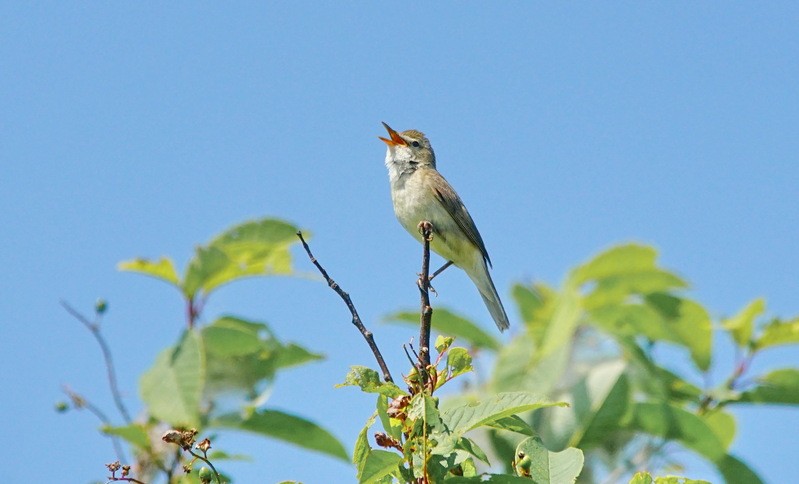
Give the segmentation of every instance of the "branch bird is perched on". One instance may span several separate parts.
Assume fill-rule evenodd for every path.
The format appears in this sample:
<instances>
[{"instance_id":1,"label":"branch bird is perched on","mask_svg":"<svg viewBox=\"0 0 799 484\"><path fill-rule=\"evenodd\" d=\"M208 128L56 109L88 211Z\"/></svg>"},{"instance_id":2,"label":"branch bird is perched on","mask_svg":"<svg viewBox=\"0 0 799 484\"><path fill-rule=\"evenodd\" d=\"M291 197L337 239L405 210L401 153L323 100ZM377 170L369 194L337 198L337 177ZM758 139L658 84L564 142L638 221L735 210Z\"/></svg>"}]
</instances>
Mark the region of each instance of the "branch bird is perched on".
<instances>
[{"instance_id":1,"label":"branch bird is perched on","mask_svg":"<svg viewBox=\"0 0 799 484\"><path fill-rule=\"evenodd\" d=\"M399 133L383 123L391 138L379 138L388 145L385 163L389 172L392 199L395 213L402 226L421 243L422 236L418 228L420 221L429 221L433 226L433 236L430 247L436 253L465 271L477 287L488 309L498 328L503 331L509 327L509 320L488 271L491 262L482 239L469 213L457 193L437 170L435 156L429 141L422 132L409 130Z\"/></svg>"}]
</instances>

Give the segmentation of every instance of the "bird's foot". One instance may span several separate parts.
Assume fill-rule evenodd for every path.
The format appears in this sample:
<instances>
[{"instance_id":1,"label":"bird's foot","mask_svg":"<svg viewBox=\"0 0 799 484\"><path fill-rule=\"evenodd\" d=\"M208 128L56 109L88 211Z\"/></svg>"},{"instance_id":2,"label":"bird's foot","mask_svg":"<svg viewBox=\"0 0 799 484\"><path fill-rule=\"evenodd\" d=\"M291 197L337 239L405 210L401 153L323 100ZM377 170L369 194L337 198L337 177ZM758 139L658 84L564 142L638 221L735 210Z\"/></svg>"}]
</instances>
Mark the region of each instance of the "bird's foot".
<instances>
[{"instance_id":1,"label":"bird's foot","mask_svg":"<svg viewBox=\"0 0 799 484\"><path fill-rule=\"evenodd\" d=\"M425 285L423 281L423 277L421 273L417 273L418 276L417 283L418 288L423 291L425 290ZM437 297L438 293L435 289L430 283L431 280L432 282L433 277L428 277L426 288L431 292Z\"/></svg>"},{"instance_id":2,"label":"bird's foot","mask_svg":"<svg viewBox=\"0 0 799 484\"><path fill-rule=\"evenodd\" d=\"M432 240L433 231L434 229L432 223L428 221L424 220L418 223L418 228L419 232L422 236L422 237L428 241Z\"/></svg>"}]
</instances>

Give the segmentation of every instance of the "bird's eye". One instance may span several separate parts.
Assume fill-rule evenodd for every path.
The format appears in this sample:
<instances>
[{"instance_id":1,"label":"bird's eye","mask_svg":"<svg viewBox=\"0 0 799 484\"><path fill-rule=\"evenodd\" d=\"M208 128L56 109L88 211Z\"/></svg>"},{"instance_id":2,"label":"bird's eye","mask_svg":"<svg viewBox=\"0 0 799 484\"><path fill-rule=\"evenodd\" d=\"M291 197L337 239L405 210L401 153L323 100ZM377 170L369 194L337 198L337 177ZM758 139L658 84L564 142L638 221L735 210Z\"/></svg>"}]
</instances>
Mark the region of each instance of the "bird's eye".
<instances>
[{"instance_id":1,"label":"bird's eye","mask_svg":"<svg viewBox=\"0 0 799 484\"><path fill-rule=\"evenodd\" d=\"M421 144L417 141L414 141L410 144L414 147L419 147L420 145Z\"/></svg>"}]
</instances>

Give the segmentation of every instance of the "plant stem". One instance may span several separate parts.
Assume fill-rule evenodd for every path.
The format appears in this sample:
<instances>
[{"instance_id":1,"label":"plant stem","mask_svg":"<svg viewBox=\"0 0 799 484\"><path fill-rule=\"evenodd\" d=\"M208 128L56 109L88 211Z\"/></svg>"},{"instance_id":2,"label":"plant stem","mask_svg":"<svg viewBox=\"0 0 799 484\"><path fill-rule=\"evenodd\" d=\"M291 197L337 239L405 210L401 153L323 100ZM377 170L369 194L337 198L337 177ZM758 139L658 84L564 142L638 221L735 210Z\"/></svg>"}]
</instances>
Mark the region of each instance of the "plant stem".
<instances>
[{"instance_id":1,"label":"plant stem","mask_svg":"<svg viewBox=\"0 0 799 484\"><path fill-rule=\"evenodd\" d=\"M76 409L84 409L84 408L94 415L102 424L108 427L112 426L111 422L104 412L81 395L75 392L64 385L63 391L69 398ZM114 435L107 434L111 439L117 459L121 462L127 462L127 460L118 437Z\"/></svg>"},{"instance_id":2,"label":"plant stem","mask_svg":"<svg viewBox=\"0 0 799 484\"><path fill-rule=\"evenodd\" d=\"M118 410L127 424L130 424L132 420L122 400L118 385L111 351L105 339L101 334L99 324L91 322L79 312L73 308L65 301L61 301L62 307L85 326L90 332L98 343L101 349L105 363L108 380L113 399Z\"/></svg>"}]
</instances>

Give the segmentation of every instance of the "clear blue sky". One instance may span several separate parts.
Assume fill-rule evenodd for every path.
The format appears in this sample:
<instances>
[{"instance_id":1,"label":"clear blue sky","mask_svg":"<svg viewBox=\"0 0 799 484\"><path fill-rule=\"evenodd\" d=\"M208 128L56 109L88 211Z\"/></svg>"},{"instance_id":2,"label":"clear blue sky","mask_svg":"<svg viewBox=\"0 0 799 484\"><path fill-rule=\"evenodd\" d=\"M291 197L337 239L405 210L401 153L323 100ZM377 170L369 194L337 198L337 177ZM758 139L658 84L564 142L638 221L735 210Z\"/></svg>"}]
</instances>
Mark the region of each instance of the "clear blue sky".
<instances>
[{"instance_id":1,"label":"clear blue sky","mask_svg":"<svg viewBox=\"0 0 799 484\"><path fill-rule=\"evenodd\" d=\"M439 166L470 207L495 263L494 278L509 306L508 288L518 280L558 283L569 268L614 243L633 240L657 245L665 263L693 283L692 293L717 316L729 315L757 296L767 297L770 315L799 315L799 8L795 2L740 3L702 2L548 4L511 2L488 5L450 1L433 6L375 2L263 3L6 2L0 4L0 238L2 244L0 373L3 384L0 467L7 482L69 482L102 478L113 453L88 413L56 415L51 408L66 383L111 411L100 355L90 336L57 305L61 298L88 312L97 296L110 300L106 331L116 355L127 400L136 409L136 378L183 329L179 295L162 283L114 270L118 260L171 254L182 265L194 246L234 223L264 215L282 216L313 231L315 253L353 297L395 369L405 367L400 347L411 332L376 324L382 314L416 305L415 275L421 251L393 219L379 121L427 132L438 155ZM327 361L282 375L269 405L307 415L338 415L323 421L350 448L374 400L349 389L333 390L351 364L373 364L342 303L321 283L298 279L259 279L225 287L210 301L206 318L228 311L271 323L279 335L328 354ZM773 483L799 474L795 453L799 411L766 407L741 411L734 450ZM271 441L228 434L218 443L228 451L252 453L256 461L228 468L243 482L273 482L287 478L319 483L319 470L349 483L354 471L344 464ZM467 277L452 271L437 284L440 302L494 327ZM780 350L755 363L755 371L798 363L798 351ZM715 479L708 467L695 462L685 474ZM312 270L298 252L298 267Z\"/></svg>"}]
</instances>

